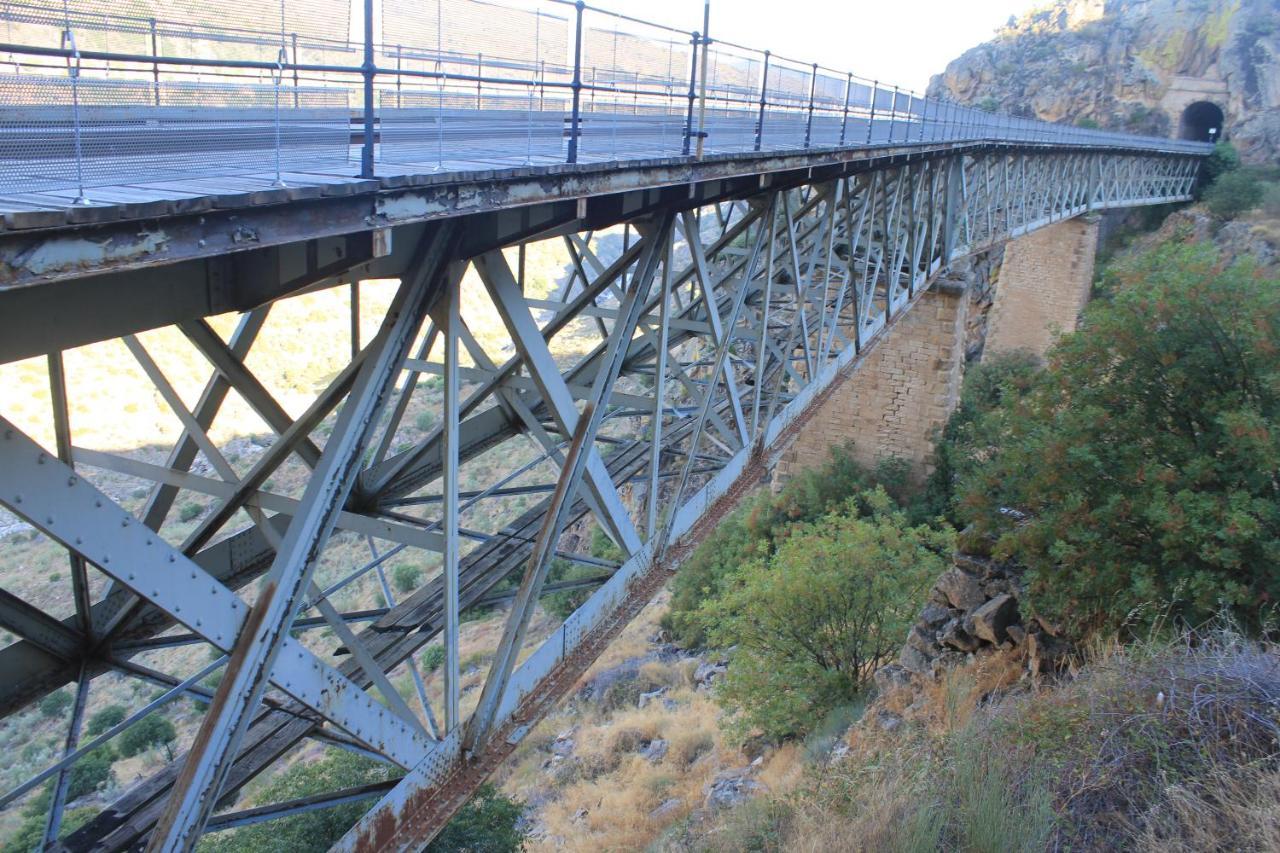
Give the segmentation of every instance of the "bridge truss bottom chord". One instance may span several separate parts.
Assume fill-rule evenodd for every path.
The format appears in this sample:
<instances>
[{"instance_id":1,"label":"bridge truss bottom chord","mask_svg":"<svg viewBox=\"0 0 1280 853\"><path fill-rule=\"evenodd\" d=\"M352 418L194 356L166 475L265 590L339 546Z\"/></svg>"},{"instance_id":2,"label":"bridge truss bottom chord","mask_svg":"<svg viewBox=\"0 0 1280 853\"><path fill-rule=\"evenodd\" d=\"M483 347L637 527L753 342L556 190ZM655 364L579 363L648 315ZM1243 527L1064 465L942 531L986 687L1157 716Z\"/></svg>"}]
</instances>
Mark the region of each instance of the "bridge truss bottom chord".
<instances>
[{"instance_id":1,"label":"bridge truss bottom chord","mask_svg":"<svg viewBox=\"0 0 1280 853\"><path fill-rule=\"evenodd\" d=\"M59 843L68 850L191 849L202 834L356 800L380 799L338 848L420 849L561 694L725 505L757 481L782 441L839 375L846 374L951 262L1037 228L1093 210L1189 198L1199 161L1193 156L992 147L879 163L824 181L790 173L724 198L627 206L608 223L563 222L517 239L500 235L481 251L465 251L466 218L428 223L395 236L415 241L366 341L354 315L351 359L294 415L265 380L257 342L277 305L268 302L242 314L225 338L204 318L183 319L176 328L210 371L199 400L189 405L143 339L129 335L123 346L182 430L164 461L76 445L60 353L49 356L55 448L44 448L10 421L0 419L0 504L67 550L73 614L58 619L7 590L0 591L0 616L18 640L0 651L0 709L11 715L70 682L78 686L63 758L2 797L3 805L52 782L47 840L57 839L71 765L103 741L183 696L208 704L191 747ZM348 788L246 810L234 804L245 784L295 758L309 741L350 750L404 770L401 782ZM161 686L164 691L111 729L87 738L82 720L96 680L109 672ZM464 673L463 611L509 601L487 671ZM210 436L232 400L253 412L275 435L250 458L234 458ZM595 586L587 601L554 628L533 617L544 592ZM127 511L104 484L124 477L150 484L140 512ZM621 560L592 557L565 544L595 524ZM170 516L182 493L200 495L209 508L179 534ZM430 565L431 574L394 589L386 578L392 559ZM444 650L438 678L420 666L420 651L437 640ZM381 607L352 608L347 594L365 586L381 594ZM574 562L593 571L577 581L550 578L556 567ZM326 271L306 288L336 287L355 274ZM291 469L299 488L288 492L272 482ZM221 671L216 689L201 681Z\"/></svg>"}]
</instances>

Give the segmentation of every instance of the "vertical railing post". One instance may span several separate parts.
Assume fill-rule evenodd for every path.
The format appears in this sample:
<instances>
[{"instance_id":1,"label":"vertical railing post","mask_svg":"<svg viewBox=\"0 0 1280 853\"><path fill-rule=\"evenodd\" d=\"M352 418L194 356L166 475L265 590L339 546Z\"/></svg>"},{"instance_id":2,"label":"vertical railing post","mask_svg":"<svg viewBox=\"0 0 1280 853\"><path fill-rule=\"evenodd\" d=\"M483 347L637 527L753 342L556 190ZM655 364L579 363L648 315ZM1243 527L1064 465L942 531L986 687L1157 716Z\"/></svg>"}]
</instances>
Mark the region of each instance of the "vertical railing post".
<instances>
[{"instance_id":1,"label":"vertical railing post","mask_svg":"<svg viewBox=\"0 0 1280 853\"><path fill-rule=\"evenodd\" d=\"M926 137L926 130L928 115L928 111L930 100L927 96L922 98L921 123L919 138L919 142L924 142Z\"/></svg>"},{"instance_id":2,"label":"vertical railing post","mask_svg":"<svg viewBox=\"0 0 1280 853\"><path fill-rule=\"evenodd\" d=\"M813 118L814 114L816 88L816 81L819 67L817 63L813 63L812 66L807 119L804 146L807 150L811 146Z\"/></svg>"},{"instance_id":3,"label":"vertical railing post","mask_svg":"<svg viewBox=\"0 0 1280 853\"><path fill-rule=\"evenodd\" d=\"M159 57L158 46L157 23L156 18L150 18L149 22L151 53L153 58L152 69L154 105L160 107L160 89L158 55Z\"/></svg>"},{"instance_id":4,"label":"vertical railing post","mask_svg":"<svg viewBox=\"0 0 1280 853\"><path fill-rule=\"evenodd\" d=\"M68 20L62 38L62 45L65 50L69 44L71 54L67 60L71 86L74 153L77 188L77 196L73 203L74 205L86 205L90 203L85 193L83 167L83 155L79 95L79 83L81 60L72 29Z\"/></svg>"},{"instance_id":5,"label":"vertical railing post","mask_svg":"<svg viewBox=\"0 0 1280 853\"><path fill-rule=\"evenodd\" d=\"M373 0L364 0L364 59L362 67L364 99L363 110L363 136L361 154L361 178L374 178L374 124L375 120L374 89L376 70L374 46Z\"/></svg>"},{"instance_id":6,"label":"vertical railing post","mask_svg":"<svg viewBox=\"0 0 1280 853\"><path fill-rule=\"evenodd\" d=\"M890 115L890 121L888 142L892 143L896 124L897 101L899 90L896 84L893 88Z\"/></svg>"},{"instance_id":7,"label":"vertical railing post","mask_svg":"<svg viewBox=\"0 0 1280 853\"><path fill-rule=\"evenodd\" d=\"M844 98L841 128L839 140L839 146L843 147L846 140L849 113L849 109L852 81L852 73L847 73L846 90Z\"/></svg>"},{"instance_id":8,"label":"vertical railing post","mask_svg":"<svg viewBox=\"0 0 1280 853\"><path fill-rule=\"evenodd\" d=\"M581 72L582 66L582 32L585 1L578 0L575 4L576 13L575 18L574 65L572 83L572 102L567 157L567 163L577 163L579 150L580 118L582 80Z\"/></svg>"},{"instance_id":9,"label":"vertical railing post","mask_svg":"<svg viewBox=\"0 0 1280 853\"><path fill-rule=\"evenodd\" d=\"M293 68L292 72L294 92L293 93L293 104L296 109L300 106L299 95L298 44L298 34L295 32L291 34L291 51Z\"/></svg>"},{"instance_id":10,"label":"vertical railing post","mask_svg":"<svg viewBox=\"0 0 1280 853\"><path fill-rule=\"evenodd\" d=\"M703 156L706 136L705 128L706 114L706 99L709 76L708 67L709 52L712 41L710 37L710 0L704 0L704 10L702 36L703 50L701 60L701 73L699 83L699 98L697 140L695 148L696 159L701 160Z\"/></svg>"},{"instance_id":11,"label":"vertical railing post","mask_svg":"<svg viewBox=\"0 0 1280 853\"><path fill-rule=\"evenodd\" d=\"M286 187L282 177L282 124L280 98L280 94L284 73L284 67L288 59L282 33L282 38L277 57L276 67L273 73L274 113L274 128L275 154L274 158L275 176L273 187Z\"/></svg>"},{"instance_id":12,"label":"vertical railing post","mask_svg":"<svg viewBox=\"0 0 1280 853\"><path fill-rule=\"evenodd\" d=\"M682 150L683 155L688 156L691 152L691 145L694 134L693 122L694 108L697 97L698 69L698 50L701 36L699 32L693 31L691 39L691 63L690 78L687 100L687 106L684 138Z\"/></svg>"},{"instance_id":13,"label":"vertical railing post","mask_svg":"<svg viewBox=\"0 0 1280 853\"><path fill-rule=\"evenodd\" d=\"M876 103L878 92L878 81L873 81L873 86L871 91L869 104L870 108L868 122L868 126L866 138L866 142L869 146L872 143L874 123L875 119Z\"/></svg>"},{"instance_id":14,"label":"vertical railing post","mask_svg":"<svg viewBox=\"0 0 1280 853\"><path fill-rule=\"evenodd\" d=\"M754 151L762 151L763 131L767 99L767 92L770 51L765 49L764 54L762 80Z\"/></svg>"},{"instance_id":15,"label":"vertical railing post","mask_svg":"<svg viewBox=\"0 0 1280 853\"><path fill-rule=\"evenodd\" d=\"M403 58L402 53L402 46L397 43L396 50L396 104L397 108L402 107L402 62Z\"/></svg>"}]
</instances>

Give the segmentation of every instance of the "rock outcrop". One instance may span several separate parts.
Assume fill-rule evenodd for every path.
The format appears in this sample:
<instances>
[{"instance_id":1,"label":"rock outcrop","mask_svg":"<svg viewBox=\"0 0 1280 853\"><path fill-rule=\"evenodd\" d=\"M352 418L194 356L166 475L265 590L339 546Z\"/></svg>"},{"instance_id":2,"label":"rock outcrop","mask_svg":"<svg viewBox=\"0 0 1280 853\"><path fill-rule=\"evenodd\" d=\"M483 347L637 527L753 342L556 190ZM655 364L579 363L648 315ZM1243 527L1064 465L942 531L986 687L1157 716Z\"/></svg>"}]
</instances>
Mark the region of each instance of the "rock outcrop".
<instances>
[{"instance_id":1,"label":"rock outcrop","mask_svg":"<svg viewBox=\"0 0 1280 853\"><path fill-rule=\"evenodd\" d=\"M1058 0L1010 22L992 40L966 52L931 81L929 94L1045 120L1072 122L1153 135L1179 137L1184 108L1197 101L1211 102L1225 113L1224 131L1247 160L1264 164L1280 158L1280 2L1276 0Z\"/></svg>"},{"instance_id":2,"label":"rock outcrop","mask_svg":"<svg viewBox=\"0 0 1280 853\"><path fill-rule=\"evenodd\" d=\"M946 669L995 651L1024 649L1030 673L1040 673L1058 669L1068 648L1057 636L1056 628L1036 618L1025 619L1019 606L1023 592L1016 566L977 556L957 553L952 567L936 580L928 600L900 653L898 662L882 668L876 675L876 683L881 692L909 684L913 678L936 678Z\"/></svg>"}]
</instances>

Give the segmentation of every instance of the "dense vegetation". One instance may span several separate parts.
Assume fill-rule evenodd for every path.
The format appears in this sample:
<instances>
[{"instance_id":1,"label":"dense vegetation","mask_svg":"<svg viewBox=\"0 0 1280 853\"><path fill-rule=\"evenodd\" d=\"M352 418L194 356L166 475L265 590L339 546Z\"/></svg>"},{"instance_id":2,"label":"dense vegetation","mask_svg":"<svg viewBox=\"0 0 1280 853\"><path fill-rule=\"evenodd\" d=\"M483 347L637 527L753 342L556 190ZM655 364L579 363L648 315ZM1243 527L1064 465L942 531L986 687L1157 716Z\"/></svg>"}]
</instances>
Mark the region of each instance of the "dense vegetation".
<instances>
[{"instance_id":1,"label":"dense vegetation","mask_svg":"<svg viewBox=\"0 0 1280 853\"><path fill-rule=\"evenodd\" d=\"M1219 143L1201 171L1202 189L1202 200L1215 215L1224 219L1230 219L1261 206L1269 216L1280 216L1280 166L1243 166L1231 143Z\"/></svg>"},{"instance_id":2,"label":"dense vegetation","mask_svg":"<svg viewBox=\"0 0 1280 853\"><path fill-rule=\"evenodd\" d=\"M260 853L322 853L341 837L371 805L373 801L365 800L310 812L206 836L198 848L205 853L250 850ZM401 775L388 765L343 751L332 750L317 758L296 764L271 780L253 795L256 803L274 803L393 779ZM520 849L521 836L516 827L523 808L521 804L501 795L489 786L483 786L470 803L460 811L428 850L438 853L465 849L482 853L512 853Z\"/></svg>"},{"instance_id":3,"label":"dense vegetation","mask_svg":"<svg viewBox=\"0 0 1280 853\"><path fill-rule=\"evenodd\" d=\"M755 728L774 739L808 732L832 709L854 701L862 694L875 670L897 654L930 582L943 570L951 548L951 534L925 525L911 526L883 488L853 496L836 510L812 523L797 525L768 558L757 557L742 564L722 580L722 593L705 601L696 614L712 644L737 647L719 695L722 702L738 713L737 725L744 733Z\"/></svg>"},{"instance_id":4,"label":"dense vegetation","mask_svg":"<svg viewBox=\"0 0 1280 853\"><path fill-rule=\"evenodd\" d=\"M1112 265L1107 273L1115 297L1092 304L1081 330L1064 338L1051 354L1048 367L1018 393L1005 393L1028 379L1018 370L1002 379L999 405L975 419L961 412L947 456L958 475L958 516L996 539L995 551L1024 565L1031 605L1078 636L1150 620L1154 605L1169 603L1178 618L1195 625L1227 605L1245 625L1258 626L1280 593L1280 482L1280 281L1262 276L1247 260L1224 266L1211 246L1168 244Z\"/></svg>"},{"instance_id":5,"label":"dense vegetation","mask_svg":"<svg viewBox=\"0 0 1280 853\"><path fill-rule=\"evenodd\" d=\"M908 484L905 465L890 459L872 471L854 461L848 447L837 447L824 467L800 473L777 494L760 494L726 518L691 555L673 581L672 603L663 625L680 644L691 647L707 645L733 649L731 666L716 696L733 714L730 728L740 739L756 731L774 740L812 733L830 713L860 701L875 670L895 655L931 580L942 571L952 548L952 532L946 522L924 523L928 504Z\"/></svg>"}]
</instances>

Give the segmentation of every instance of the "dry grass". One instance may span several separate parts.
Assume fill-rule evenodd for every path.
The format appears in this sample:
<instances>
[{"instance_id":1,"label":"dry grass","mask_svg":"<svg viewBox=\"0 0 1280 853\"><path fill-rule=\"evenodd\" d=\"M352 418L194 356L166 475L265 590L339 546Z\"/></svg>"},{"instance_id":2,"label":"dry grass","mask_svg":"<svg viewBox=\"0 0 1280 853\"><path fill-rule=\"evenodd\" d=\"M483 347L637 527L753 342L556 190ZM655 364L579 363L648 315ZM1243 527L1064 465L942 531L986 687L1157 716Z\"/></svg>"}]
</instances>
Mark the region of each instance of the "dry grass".
<instances>
[{"instance_id":1,"label":"dry grass","mask_svg":"<svg viewBox=\"0 0 1280 853\"><path fill-rule=\"evenodd\" d=\"M763 798L684 835L662 849L828 851L1024 850L1280 851L1280 659L1273 649L1246 641L1229 629L1166 642L1149 641L1124 647L1112 642L1094 644L1077 660L1078 674L1056 684L1022 680L1023 664L1015 653L1001 653L957 669L917 692L900 689L878 699L849 737L848 757L770 782L770 789L792 793ZM875 723L882 710L902 716L903 725L890 735Z\"/></svg>"}]
</instances>

